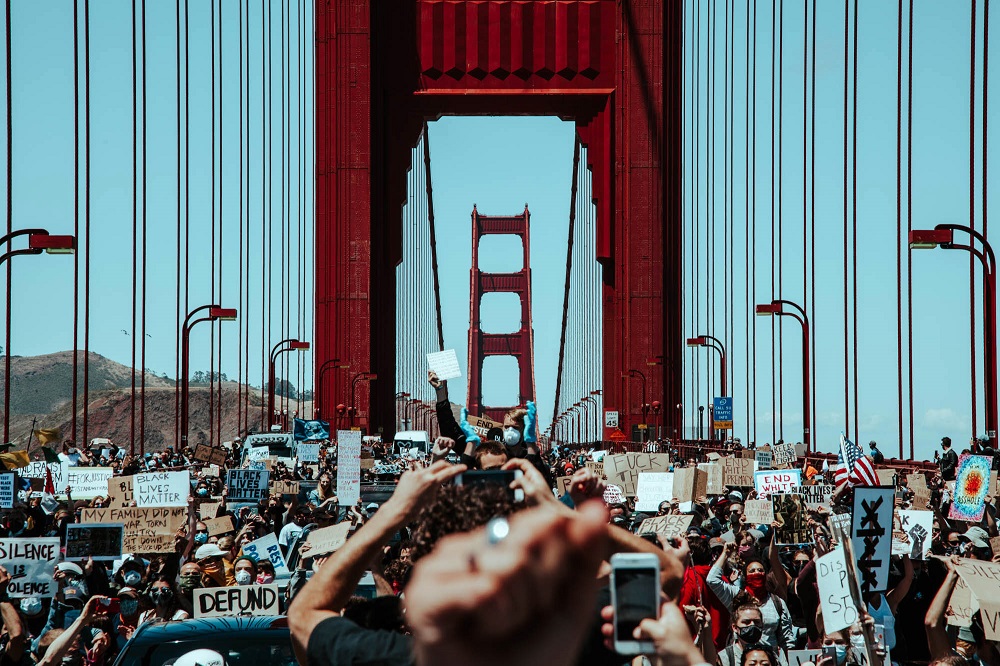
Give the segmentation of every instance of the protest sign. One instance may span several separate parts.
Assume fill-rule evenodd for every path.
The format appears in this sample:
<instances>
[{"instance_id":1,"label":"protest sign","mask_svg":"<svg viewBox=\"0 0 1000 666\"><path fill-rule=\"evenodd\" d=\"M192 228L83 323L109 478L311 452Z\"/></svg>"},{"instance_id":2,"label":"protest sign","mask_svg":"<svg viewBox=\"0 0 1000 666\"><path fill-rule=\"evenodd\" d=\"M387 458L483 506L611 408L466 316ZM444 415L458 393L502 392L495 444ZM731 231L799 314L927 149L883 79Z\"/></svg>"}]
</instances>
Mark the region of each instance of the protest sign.
<instances>
[{"instance_id":1,"label":"protest sign","mask_svg":"<svg viewBox=\"0 0 1000 666\"><path fill-rule=\"evenodd\" d=\"M208 529L209 536L221 535L235 531L235 527L232 516L224 515L225 516L214 518L202 518Z\"/></svg>"},{"instance_id":2,"label":"protest sign","mask_svg":"<svg viewBox=\"0 0 1000 666\"><path fill-rule=\"evenodd\" d=\"M297 459L301 462L318 462L320 449L320 444L314 443L299 443L296 453Z\"/></svg>"},{"instance_id":3,"label":"protest sign","mask_svg":"<svg viewBox=\"0 0 1000 666\"><path fill-rule=\"evenodd\" d=\"M772 459L773 465L777 468L781 468L790 465L794 465L797 457L794 444L788 443L786 444L777 444L772 447Z\"/></svg>"},{"instance_id":4,"label":"protest sign","mask_svg":"<svg viewBox=\"0 0 1000 666\"><path fill-rule=\"evenodd\" d=\"M53 576L54 567L60 560L60 539L56 537L44 538L0 538L0 561L12 577L7 588L8 595L13 598L35 597L50 598L55 596L58 586Z\"/></svg>"},{"instance_id":5,"label":"protest sign","mask_svg":"<svg viewBox=\"0 0 1000 666\"><path fill-rule=\"evenodd\" d=\"M853 549L858 558L857 563L860 576L859 582L862 594L887 590L891 549L891 534L894 498L894 488L864 487L855 487L854 492L852 527L851 533Z\"/></svg>"},{"instance_id":6,"label":"protest sign","mask_svg":"<svg viewBox=\"0 0 1000 666\"><path fill-rule=\"evenodd\" d=\"M272 492L275 494L299 495L299 481L277 480L272 483Z\"/></svg>"},{"instance_id":7,"label":"protest sign","mask_svg":"<svg viewBox=\"0 0 1000 666\"><path fill-rule=\"evenodd\" d=\"M135 501L134 494L134 476L119 476L109 478L108 483L108 506L123 507L133 506Z\"/></svg>"},{"instance_id":8,"label":"protest sign","mask_svg":"<svg viewBox=\"0 0 1000 666\"><path fill-rule=\"evenodd\" d=\"M706 476L706 488L705 493L708 495L719 495L725 493L725 487L723 477L723 468L719 463L698 463L698 469L704 472Z\"/></svg>"},{"instance_id":9,"label":"protest sign","mask_svg":"<svg viewBox=\"0 0 1000 666\"><path fill-rule=\"evenodd\" d=\"M637 534L645 534L650 533L663 535L668 538L683 535L690 525L694 516L690 515L667 515L649 518L642 521Z\"/></svg>"},{"instance_id":10,"label":"protest sign","mask_svg":"<svg viewBox=\"0 0 1000 666\"><path fill-rule=\"evenodd\" d=\"M279 575L288 573L286 562L278 544L277 537L273 532L268 534L254 541L244 544L242 548L242 554L254 558L258 561L263 560L269 560L275 569L275 573Z\"/></svg>"},{"instance_id":11,"label":"protest sign","mask_svg":"<svg viewBox=\"0 0 1000 666\"><path fill-rule=\"evenodd\" d=\"M859 619L859 612L853 600L848 579L850 575L846 561L846 554L843 547L838 547L816 560L816 574L825 629L828 634L849 627Z\"/></svg>"},{"instance_id":12,"label":"protest sign","mask_svg":"<svg viewBox=\"0 0 1000 666\"><path fill-rule=\"evenodd\" d=\"M65 498L65 488L69 486L74 500L79 499L90 499L107 496L108 490L108 481L113 475L113 469L109 467L70 467L64 464L52 464L49 468L52 473L53 482L57 497L61 499ZM45 472L43 467L40 478L45 479Z\"/></svg>"},{"instance_id":13,"label":"protest sign","mask_svg":"<svg viewBox=\"0 0 1000 666\"><path fill-rule=\"evenodd\" d=\"M67 524L65 560L85 560L91 557L96 561L100 560L111 561L121 558L124 535L124 527L122 523L99 523L95 524Z\"/></svg>"},{"instance_id":14,"label":"protest sign","mask_svg":"<svg viewBox=\"0 0 1000 666\"><path fill-rule=\"evenodd\" d=\"M137 507L178 507L187 506L187 500L191 493L190 474L187 470L182 472L156 472L137 474L133 476L134 497Z\"/></svg>"},{"instance_id":15,"label":"protest sign","mask_svg":"<svg viewBox=\"0 0 1000 666\"><path fill-rule=\"evenodd\" d=\"M901 545L905 545L905 551L898 552L899 555L908 555L911 560L925 560L931 551L931 535L934 515L932 511L920 510L899 510L899 533ZM894 529L893 538L895 548L897 535Z\"/></svg>"},{"instance_id":16,"label":"protest sign","mask_svg":"<svg viewBox=\"0 0 1000 666\"><path fill-rule=\"evenodd\" d=\"M214 501L203 502L198 507L199 514L203 521L204 520L217 517L218 511L221 505L221 502L212 500Z\"/></svg>"},{"instance_id":17,"label":"protest sign","mask_svg":"<svg viewBox=\"0 0 1000 666\"><path fill-rule=\"evenodd\" d=\"M228 501L257 501L268 498L268 490L269 472L265 470L236 469L228 471L227 479L228 489Z\"/></svg>"},{"instance_id":18,"label":"protest sign","mask_svg":"<svg viewBox=\"0 0 1000 666\"><path fill-rule=\"evenodd\" d=\"M768 449L757 449L756 452L755 459L758 465L758 469L762 470L771 469L773 464L773 459L772 452Z\"/></svg>"},{"instance_id":19,"label":"protest sign","mask_svg":"<svg viewBox=\"0 0 1000 666\"><path fill-rule=\"evenodd\" d=\"M697 501L701 497L705 496L707 492L707 474L696 467L675 467L673 483L673 496L677 498L680 503Z\"/></svg>"},{"instance_id":20,"label":"protest sign","mask_svg":"<svg viewBox=\"0 0 1000 666\"><path fill-rule=\"evenodd\" d=\"M340 430L337 435L338 447L337 495L340 506L353 506L360 497L360 459L362 436L360 431Z\"/></svg>"},{"instance_id":21,"label":"protest sign","mask_svg":"<svg viewBox=\"0 0 1000 666\"><path fill-rule=\"evenodd\" d=\"M430 353L426 354L427 362L429 370L437 374L438 378L443 381L450 379L458 378L462 376L455 348L443 351Z\"/></svg>"},{"instance_id":22,"label":"protest sign","mask_svg":"<svg viewBox=\"0 0 1000 666\"><path fill-rule=\"evenodd\" d=\"M330 424L326 421L316 419L310 420L295 418L293 421L293 436L294 440L299 442L310 441L315 442L329 440L330 436Z\"/></svg>"},{"instance_id":23,"label":"protest sign","mask_svg":"<svg viewBox=\"0 0 1000 666\"><path fill-rule=\"evenodd\" d=\"M280 595L278 585L272 583L212 588L198 588L194 590L194 618L203 618L246 615L255 616L276 616L280 614Z\"/></svg>"},{"instance_id":24,"label":"protest sign","mask_svg":"<svg viewBox=\"0 0 1000 666\"><path fill-rule=\"evenodd\" d=\"M599 462L587 461L585 466L599 478L604 478L604 466L603 462Z\"/></svg>"},{"instance_id":25,"label":"protest sign","mask_svg":"<svg viewBox=\"0 0 1000 666\"><path fill-rule=\"evenodd\" d=\"M255 446L248 449L246 457L246 461L251 462L259 462L269 457L270 453L270 449L268 445L262 446Z\"/></svg>"},{"instance_id":26,"label":"protest sign","mask_svg":"<svg viewBox=\"0 0 1000 666\"><path fill-rule=\"evenodd\" d=\"M817 649L805 649L801 650L788 650L787 657L788 666L811 666L819 661L821 654L821 650Z\"/></svg>"},{"instance_id":27,"label":"protest sign","mask_svg":"<svg viewBox=\"0 0 1000 666\"><path fill-rule=\"evenodd\" d=\"M306 541L310 546L308 550L303 553L303 556L311 557L328 554L336 551L343 546L346 541L351 528L350 522L343 522L338 524L315 530L309 533Z\"/></svg>"},{"instance_id":28,"label":"protest sign","mask_svg":"<svg viewBox=\"0 0 1000 666\"><path fill-rule=\"evenodd\" d=\"M762 498L775 494L780 494L796 492L801 484L801 470L784 470L772 471L766 470L755 472L754 477L755 488Z\"/></svg>"},{"instance_id":29,"label":"protest sign","mask_svg":"<svg viewBox=\"0 0 1000 666\"><path fill-rule=\"evenodd\" d=\"M963 578L959 576L954 589L950 598L946 614L946 622L948 626L969 627L972 623L973 614L978 608L978 601L974 600L970 589ZM939 558L943 562L945 558Z\"/></svg>"},{"instance_id":30,"label":"protest sign","mask_svg":"<svg viewBox=\"0 0 1000 666\"><path fill-rule=\"evenodd\" d=\"M37 479L45 480L46 476L46 468L51 469L53 476L53 480L58 477L65 478L66 472L69 467L67 463L49 463L47 464L43 461L34 461L28 465L17 470L22 478Z\"/></svg>"},{"instance_id":31,"label":"protest sign","mask_svg":"<svg viewBox=\"0 0 1000 666\"><path fill-rule=\"evenodd\" d=\"M992 537L989 541L991 550L994 555L1000 554L1000 536L996 537Z\"/></svg>"},{"instance_id":32,"label":"protest sign","mask_svg":"<svg viewBox=\"0 0 1000 666\"><path fill-rule=\"evenodd\" d=\"M670 467L670 455L663 453L628 453L624 454L608 455L603 458L604 472L609 483L621 486L626 496L635 496L637 483L639 474L645 472L668 472Z\"/></svg>"},{"instance_id":33,"label":"protest sign","mask_svg":"<svg viewBox=\"0 0 1000 666\"><path fill-rule=\"evenodd\" d=\"M775 517L771 500L747 500L744 505L744 513L747 523L757 525L762 524L769 525L774 521Z\"/></svg>"},{"instance_id":34,"label":"protest sign","mask_svg":"<svg viewBox=\"0 0 1000 666\"><path fill-rule=\"evenodd\" d=\"M815 485L802 485L796 492L802 495L804 501L807 507L811 509L815 509L821 507L831 507L832 497L836 487L828 484L817 484Z\"/></svg>"},{"instance_id":35,"label":"protest sign","mask_svg":"<svg viewBox=\"0 0 1000 666\"><path fill-rule=\"evenodd\" d=\"M966 583L978 605L984 632L987 639L991 641L1000 640L1000 563L962 558L957 569L960 578Z\"/></svg>"},{"instance_id":36,"label":"protest sign","mask_svg":"<svg viewBox=\"0 0 1000 666\"><path fill-rule=\"evenodd\" d=\"M13 508L16 491L16 472L7 472L5 473L0 473L0 508Z\"/></svg>"},{"instance_id":37,"label":"protest sign","mask_svg":"<svg viewBox=\"0 0 1000 666\"><path fill-rule=\"evenodd\" d=\"M221 466L225 465L227 454L226 449L212 447L204 444L199 444L194 447L193 459L200 461Z\"/></svg>"},{"instance_id":38,"label":"protest sign","mask_svg":"<svg viewBox=\"0 0 1000 666\"><path fill-rule=\"evenodd\" d=\"M985 509L986 497L990 487L991 469L991 457L962 454L959 459L955 483L955 487L949 512L948 518L969 522L977 523L982 519Z\"/></svg>"},{"instance_id":39,"label":"protest sign","mask_svg":"<svg viewBox=\"0 0 1000 666\"><path fill-rule=\"evenodd\" d=\"M568 491L571 484L572 476L563 476L556 479L556 491L557 497L561 497L565 495Z\"/></svg>"},{"instance_id":40,"label":"protest sign","mask_svg":"<svg viewBox=\"0 0 1000 666\"><path fill-rule=\"evenodd\" d=\"M850 535L851 523L852 517L850 513L842 513L840 514L831 514L828 518L828 523L831 531L839 530L846 535Z\"/></svg>"},{"instance_id":41,"label":"protest sign","mask_svg":"<svg viewBox=\"0 0 1000 666\"><path fill-rule=\"evenodd\" d=\"M99 509L83 509L80 522L86 524L122 523L124 527L124 539L122 547L123 552L132 553L175 553L175 533L187 523L187 511L186 507L142 508L135 507L121 508L112 507Z\"/></svg>"},{"instance_id":42,"label":"protest sign","mask_svg":"<svg viewBox=\"0 0 1000 666\"><path fill-rule=\"evenodd\" d=\"M467 418L467 422L481 439L485 441L488 437L491 430L495 428L500 428L502 424L485 417L480 417L469 415ZM498 441L495 436L493 441ZM502 433L500 438L502 440Z\"/></svg>"},{"instance_id":43,"label":"protest sign","mask_svg":"<svg viewBox=\"0 0 1000 666\"><path fill-rule=\"evenodd\" d=\"M661 502L665 500L669 502L674 496L674 474L667 472L644 472L639 474L636 492L636 499L635 510L643 512L657 512Z\"/></svg>"},{"instance_id":44,"label":"protest sign","mask_svg":"<svg viewBox=\"0 0 1000 666\"><path fill-rule=\"evenodd\" d=\"M879 486L887 486L895 488L897 484L898 471L894 469L876 469L876 475L879 481Z\"/></svg>"},{"instance_id":45,"label":"protest sign","mask_svg":"<svg viewBox=\"0 0 1000 666\"><path fill-rule=\"evenodd\" d=\"M723 481L726 486L737 487L749 487L754 485L754 459L735 457L725 457L720 460L723 467Z\"/></svg>"},{"instance_id":46,"label":"protest sign","mask_svg":"<svg viewBox=\"0 0 1000 666\"><path fill-rule=\"evenodd\" d=\"M604 502L609 505L615 505L625 503L625 496L621 487L613 484L607 484L602 496Z\"/></svg>"},{"instance_id":47,"label":"protest sign","mask_svg":"<svg viewBox=\"0 0 1000 666\"><path fill-rule=\"evenodd\" d=\"M362 458L360 461L360 466L361 470L369 470L374 469L377 461L373 458Z\"/></svg>"},{"instance_id":48,"label":"protest sign","mask_svg":"<svg viewBox=\"0 0 1000 666\"><path fill-rule=\"evenodd\" d=\"M812 536L807 524L807 510L801 495L797 494L783 494L779 495L772 495L774 518L780 524L775 533L775 545L792 545L812 543Z\"/></svg>"}]
</instances>

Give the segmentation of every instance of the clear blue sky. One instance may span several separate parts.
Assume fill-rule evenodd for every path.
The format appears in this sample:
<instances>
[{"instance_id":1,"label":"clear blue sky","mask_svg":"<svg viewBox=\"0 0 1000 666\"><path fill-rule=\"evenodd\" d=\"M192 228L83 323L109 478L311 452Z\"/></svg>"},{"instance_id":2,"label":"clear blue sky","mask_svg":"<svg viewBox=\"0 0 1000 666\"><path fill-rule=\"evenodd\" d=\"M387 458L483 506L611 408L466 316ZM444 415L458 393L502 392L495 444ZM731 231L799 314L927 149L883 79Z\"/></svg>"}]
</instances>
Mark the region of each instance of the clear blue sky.
<instances>
[{"instance_id":1,"label":"clear blue sky","mask_svg":"<svg viewBox=\"0 0 1000 666\"><path fill-rule=\"evenodd\" d=\"M445 118L430 125L446 347L456 347L464 371L467 323L471 204L488 214L518 213L527 201L532 213L536 379L543 427L549 423L556 371L573 141L572 125L553 118ZM896 351L895 228L896 2L861 2L858 95L858 299L859 439L877 439L889 455L897 442ZM127 364L132 353L131 3L126 0L91 2L93 199L91 349ZM56 233L71 233L73 212L73 137L72 4L13 3L14 185L15 227L41 225ZM969 1L917 4L914 25L913 226L968 221ZM844 422L842 202L843 80L843 6L817 2L816 286L817 416L813 431L821 449L832 450ZM970 433L968 257L960 253L939 251L913 254L914 424L918 456L927 457L943 434L962 442ZM147 3L149 144L147 367L175 375L176 155L174 5L168 2ZM745 3L736 3L734 168L735 331L730 343L737 434L746 437L756 415L758 442L771 441L770 324L750 317L757 330L757 402L747 423L744 251ZM209 301L211 190L209 4L191 2L191 305ZM67 257L15 258L13 354L32 355L72 348L72 259ZM802 5L785 2L783 162L783 295L802 301ZM236 0L224 0L224 303L238 302L239 52ZM771 299L771 163L770 3L758 2L756 214L756 302ZM723 339L723 36L725 3L717 3L716 189L716 306L714 327L703 309L696 323L687 307L687 334L714 332ZM250 176L251 292L259 294L261 202L261 39L256 37L250 46ZM784 338L784 434L796 440L802 424L798 330L788 324ZM275 4L273 79L275 220L280 220L280 54L278 47L280 2ZM706 84L701 85L699 218L705 221ZM687 412L713 394L703 361L700 384L686 371ZM486 401L504 402L515 389L514 373L500 371L487 388ZM224 372L236 376L236 324L225 324ZM207 327L194 337L192 369L208 368ZM512 304L485 308L483 318L498 325L518 316ZM288 335L311 333L311 313L293 309ZM693 164L686 163L686 239L691 236ZM251 348L260 348L260 303L250 305ZM686 277L686 303L707 301L704 272L695 291ZM517 247L500 244L488 254L498 270ZM997 75L990 80L990 126L995 126ZM276 289L271 338L282 336ZM260 6L253 2L250 33L260 35ZM979 422L983 430L982 363L978 364ZM982 74L982 9L980 5L977 74ZM297 134L297 92L293 89L290 131ZM688 3L688 59L694 48L690 22L694 3ZM452 397L464 400L464 383L452 381ZM255 359L249 381L260 385L260 361ZM702 77L708 29L702 18ZM296 224L300 213L295 197L288 208ZM689 159L693 127L689 125L684 158ZM687 359L704 358L705 352L683 351ZM684 275L691 276L693 258L687 254ZM297 196L299 182L293 172L289 184Z\"/></svg>"}]
</instances>

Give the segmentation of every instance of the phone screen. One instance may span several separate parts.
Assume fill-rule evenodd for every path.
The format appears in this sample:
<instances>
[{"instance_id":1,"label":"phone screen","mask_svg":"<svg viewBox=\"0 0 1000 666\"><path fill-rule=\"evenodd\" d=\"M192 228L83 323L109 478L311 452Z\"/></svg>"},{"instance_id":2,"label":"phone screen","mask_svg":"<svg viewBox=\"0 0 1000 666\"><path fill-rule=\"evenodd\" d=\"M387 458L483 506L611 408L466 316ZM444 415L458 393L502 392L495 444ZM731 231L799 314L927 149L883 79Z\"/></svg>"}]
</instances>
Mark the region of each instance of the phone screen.
<instances>
[{"instance_id":1,"label":"phone screen","mask_svg":"<svg viewBox=\"0 0 1000 666\"><path fill-rule=\"evenodd\" d=\"M633 632L643 619L657 617L659 603L657 573L654 568L619 568L614 570L616 641L634 641Z\"/></svg>"},{"instance_id":2,"label":"phone screen","mask_svg":"<svg viewBox=\"0 0 1000 666\"><path fill-rule=\"evenodd\" d=\"M515 491L510 489L510 485L516 478L516 470L473 470L464 472L460 477L461 478L460 485L474 486L490 484L496 484L505 488L512 499L516 499Z\"/></svg>"}]
</instances>

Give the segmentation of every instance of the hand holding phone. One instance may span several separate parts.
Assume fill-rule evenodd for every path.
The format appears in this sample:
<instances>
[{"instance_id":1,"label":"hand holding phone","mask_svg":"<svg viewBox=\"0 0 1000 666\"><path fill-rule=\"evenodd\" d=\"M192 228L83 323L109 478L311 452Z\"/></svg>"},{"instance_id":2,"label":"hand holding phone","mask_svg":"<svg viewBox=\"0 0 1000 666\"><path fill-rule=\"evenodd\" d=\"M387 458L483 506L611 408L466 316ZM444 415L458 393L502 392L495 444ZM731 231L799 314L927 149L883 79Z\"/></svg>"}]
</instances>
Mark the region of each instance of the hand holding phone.
<instances>
[{"instance_id":1,"label":"hand holding phone","mask_svg":"<svg viewBox=\"0 0 1000 666\"><path fill-rule=\"evenodd\" d=\"M614 614L613 624L614 632L614 650L621 654L639 654L651 652L656 648L651 640L635 640L634 631L644 619L658 619L661 602L660 595L660 571L658 558L653 553L617 553L611 557L611 595Z\"/></svg>"}]
</instances>

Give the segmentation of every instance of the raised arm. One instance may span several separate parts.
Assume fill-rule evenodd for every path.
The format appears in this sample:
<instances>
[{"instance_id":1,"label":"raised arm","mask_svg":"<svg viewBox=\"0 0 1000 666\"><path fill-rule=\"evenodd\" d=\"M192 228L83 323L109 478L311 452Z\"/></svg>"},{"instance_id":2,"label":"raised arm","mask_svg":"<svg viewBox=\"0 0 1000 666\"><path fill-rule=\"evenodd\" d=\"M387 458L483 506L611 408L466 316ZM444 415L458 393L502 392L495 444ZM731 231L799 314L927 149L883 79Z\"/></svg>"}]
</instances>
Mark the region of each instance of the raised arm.
<instances>
[{"instance_id":1,"label":"raised arm","mask_svg":"<svg viewBox=\"0 0 1000 666\"><path fill-rule=\"evenodd\" d=\"M925 626L930 654L932 660L947 657L950 653L950 642L946 632L946 626L945 613L952 593L958 581L957 567L959 560L958 556L953 556L944 562L949 570L942 584L932 601L925 616Z\"/></svg>"},{"instance_id":2,"label":"raised arm","mask_svg":"<svg viewBox=\"0 0 1000 666\"><path fill-rule=\"evenodd\" d=\"M889 592L886 596L890 609L895 616L898 606L907 595L913 580L914 571L912 563L908 555L902 555L903 569L903 578L895 588Z\"/></svg>"}]
</instances>

